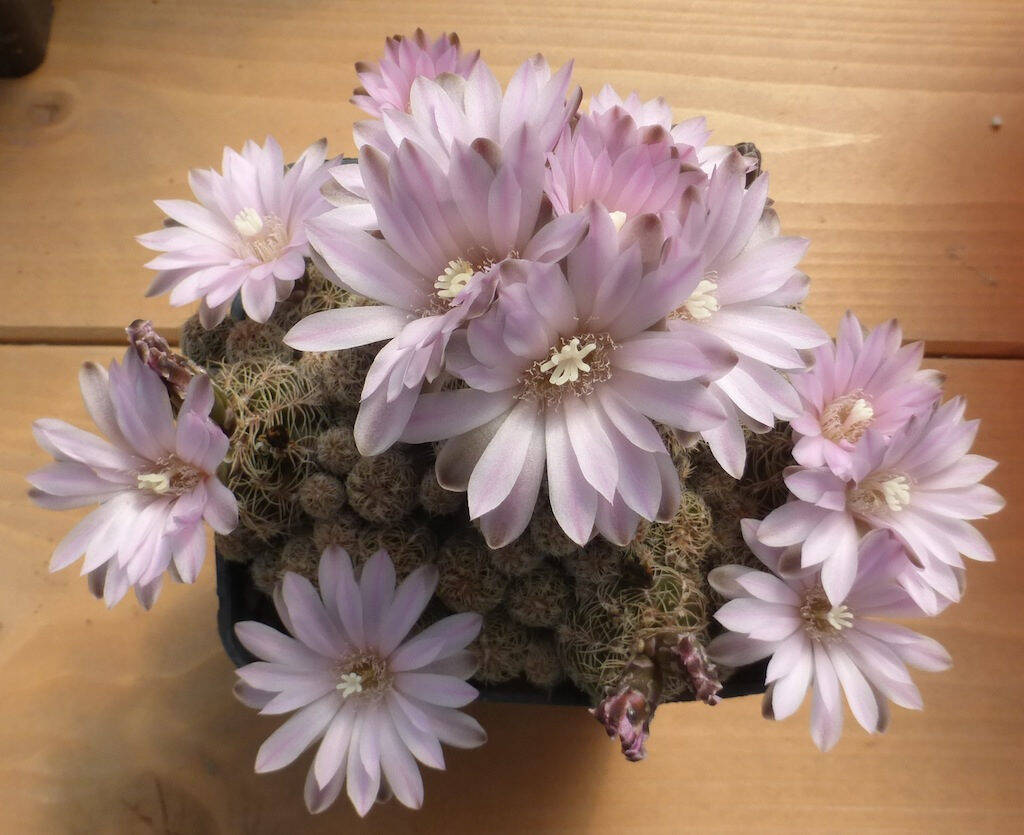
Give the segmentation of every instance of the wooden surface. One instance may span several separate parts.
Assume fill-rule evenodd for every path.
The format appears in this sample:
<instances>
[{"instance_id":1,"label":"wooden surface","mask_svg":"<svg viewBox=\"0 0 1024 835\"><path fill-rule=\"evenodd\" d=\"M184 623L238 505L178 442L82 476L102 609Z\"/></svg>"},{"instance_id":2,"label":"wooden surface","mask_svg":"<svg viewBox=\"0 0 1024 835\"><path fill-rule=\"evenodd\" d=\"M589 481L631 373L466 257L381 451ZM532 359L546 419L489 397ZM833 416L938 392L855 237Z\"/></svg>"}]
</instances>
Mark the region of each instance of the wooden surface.
<instances>
[{"instance_id":1,"label":"wooden surface","mask_svg":"<svg viewBox=\"0 0 1024 835\"><path fill-rule=\"evenodd\" d=\"M678 831L685 820L697 831L780 831L806 828L816 831L1011 831L1020 825L1024 730L1019 704L1024 685L1024 572L1019 557L1020 526L1013 508L1024 502L1024 457L1016 405L1004 393L1024 387L1024 360L942 360L934 364L949 374L949 389L968 395L971 415L985 420L978 450L1003 461L991 481L1008 499L1011 509L984 526L1001 558L995 565L972 565L965 601L922 627L951 650L956 666L948 673L917 676L927 708L921 713L894 709L892 729L883 737L869 737L851 722L837 748L822 756L809 740L807 708L785 723L762 720L757 697L729 700L713 709L694 704L665 706L655 718L648 760L630 765L584 709L478 704L470 708L491 734L483 749L448 752L449 771L426 774L426 806L417 815L398 807L378 807L362 825L345 802L309 821L300 797L306 763L269 776L252 774L255 751L280 720L260 717L235 702L230 691L234 676L216 637L212 566L206 566L196 587L169 586L152 612L144 613L128 599L110 612L90 597L73 569L49 577L46 558L75 515L39 511L24 500L22 474L46 460L27 440L30 420L57 413L75 422L88 421L72 390L79 361L109 357L110 349L42 346L0 347L0 395L10 407L0 428L3 459L0 510L5 580L0 586L0 717L0 832L281 832L533 832Z\"/></svg>"},{"instance_id":2,"label":"wooden surface","mask_svg":"<svg viewBox=\"0 0 1024 835\"><path fill-rule=\"evenodd\" d=\"M14 289L0 309L0 337L25 341L51 338L58 327L66 339L110 338L137 314L153 318L159 326L178 325L189 313L158 300L133 299L147 286L146 253L131 237L160 225L154 197L187 197L187 169L219 164L221 147L273 132L291 156L322 135L335 151L352 151L351 124L359 112L346 101L356 81L351 64L380 54L383 34L425 26L431 31L457 28L466 44L478 45L503 79L529 54L540 49L555 63L576 57L576 78L590 94L607 80L622 91L665 96L681 117L705 112L719 142L754 140L762 148L786 232L812 237L806 268L817 281L807 310L831 328L852 304L871 322L900 313L909 336L929 338L937 352L1024 355L1024 296L1019 291L1024 261L1022 165L1024 134L1024 4L1017 2L743 2L659 0L571 0L567 2L366 2L225 0L180 3L167 0L77 0L57 8L50 58L34 76L0 85L0 263ZM998 132L990 127L995 114L1004 120Z\"/></svg>"},{"instance_id":3,"label":"wooden surface","mask_svg":"<svg viewBox=\"0 0 1024 835\"><path fill-rule=\"evenodd\" d=\"M0 405L0 567L0 832L329 832L918 831L1020 831L1023 802L1024 583L1018 506L1024 498L1024 448L1019 420L1024 373L1024 190L1020 185L1024 112L1024 4L970 2L689 2L649 0L576 2L196 2L59 2L49 58L36 75L0 84ZM309 820L300 797L305 765L258 778L251 769L257 747L276 725L233 702L231 668L216 639L212 565L194 588L170 587L150 614L127 600L110 612L88 595L74 569L48 576L48 555L76 516L35 510L25 499L23 475L46 460L29 439L30 421L45 414L85 423L74 373L82 359L107 360L123 324L142 314L172 328L189 313L139 296L150 278L131 236L159 225L152 197L187 197L186 169L218 163L220 147L273 131L292 155L323 134L335 150L350 150L352 61L377 56L383 35L416 27L459 29L464 43L482 47L502 78L535 49L557 61L576 56L578 81L592 91L602 82L668 98L680 116L706 112L720 141L755 140L763 150L786 231L813 237L806 266L814 281L808 311L831 330L847 305L873 323L898 313L911 337L927 337L932 353L977 357L935 361L983 424L977 450L1003 461L991 480L1010 508L986 526L1001 561L971 567L966 601L922 628L949 647L957 665L947 674L918 676L927 707L923 714L897 710L887 736L867 737L851 721L837 750L821 756L809 740L806 709L784 724L761 720L756 697L716 706L672 705L658 712L647 762L628 765L583 709L490 705L472 708L492 736L487 747L449 754L449 771L428 774L426 807L419 814L388 806L360 824L345 804Z\"/></svg>"}]
</instances>

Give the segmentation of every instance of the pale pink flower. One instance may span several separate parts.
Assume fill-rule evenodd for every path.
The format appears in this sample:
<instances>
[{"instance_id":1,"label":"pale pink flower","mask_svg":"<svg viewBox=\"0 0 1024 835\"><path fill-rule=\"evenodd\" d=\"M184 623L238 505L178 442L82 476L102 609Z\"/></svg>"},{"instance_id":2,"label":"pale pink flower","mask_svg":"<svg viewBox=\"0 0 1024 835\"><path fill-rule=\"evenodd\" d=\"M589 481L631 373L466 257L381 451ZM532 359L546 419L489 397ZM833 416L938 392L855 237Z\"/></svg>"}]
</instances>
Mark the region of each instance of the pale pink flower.
<instances>
[{"instance_id":1,"label":"pale pink flower","mask_svg":"<svg viewBox=\"0 0 1024 835\"><path fill-rule=\"evenodd\" d=\"M404 142L391 158L371 148L362 149L361 167L369 200L379 222L380 236L352 226L343 210L334 210L307 224L311 241L339 281L380 304L320 312L301 321L285 336L288 345L303 351L337 350L388 339L367 375L355 427L355 438L363 455L378 454L399 439L424 383L435 380L444 368L445 349L453 332L488 307L495 292L496 266L509 257L548 262L561 260L584 235L586 214L561 216L542 224L543 155L535 136L524 127L501 149L486 139L467 146L455 141L447 174L414 143Z\"/></svg>"},{"instance_id":2,"label":"pale pink flower","mask_svg":"<svg viewBox=\"0 0 1024 835\"><path fill-rule=\"evenodd\" d=\"M238 668L237 697L266 716L297 711L261 745L256 758L257 773L280 770L320 741L305 783L305 802L312 813L322 812L336 800L344 786L356 811L363 817L386 786L403 805L418 809L423 802L423 785L416 760L431 768L444 769L441 742L460 748L473 748L486 742L486 734L475 719L457 710L475 699L478 691L466 682L477 666L476 654L466 648L480 631L482 617L471 612L449 616L408 637L434 593L438 571L432 566L419 567L397 586L394 565L385 551L380 551L365 564L357 583L349 556L340 548L327 548L319 562L318 591L302 576L288 572L274 594L276 609L290 637L258 621L236 623L236 633L246 648L261 660Z\"/></svg>"},{"instance_id":3,"label":"pale pink flower","mask_svg":"<svg viewBox=\"0 0 1024 835\"><path fill-rule=\"evenodd\" d=\"M417 29L411 39L397 35L386 39L385 54L379 63L370 64L363 62L356 63L356 70L363 87L356 90L350 101L374 117L381 117L383 109L389 108L404 111L408 109L411 88L417 76L433 79L450 73L466 78L479 59L479 51L462 55L458 35L444 33L432 43L422 29Z\"/></svg>"},{"instance_id":4,"label":"pale pink flower","mask_svg":"<svg viewBox=\"0 0 1024 835\"><path fill-rule=\"evenodd\" d=\"M808 372L793 376L792 381L802 400L800 414L790 420L797 439L792 453L799 464L810 467L827 466L840 476L848 474L851 464L850 454L869 427L889 438L912 418L937 401L941 394L942 375L935 371L919 370L924 348L921 341L901 347L902 332L896 319L879 325L865 337L861 324L852 312L847 312L841 322L836 342L818 346L813 353L814 365Z\"/></svg>"},{"instance_id":5,"label":"pale pink flower","mask_svg":"<svg viewBox=\"0 0 1024 835\"><path fill-rule=\"evenodd\" d=\"M446 170L454 142L466 146L481 138L503 146L525 127L535 138L542 152L551 151L568 121L575 115L581 98L580 88L569 91L572 63L568 63L553 75L544 56L536 55L519 67L504 91L486 64L478 59L466 78L452 74L433 79L420 76L411 83L408 109L382 108L381 118L362 121L354 126L354 137L362 155L365 146L373 147L388 156L393 155L403 141L411 141L420 147L442 170Z\"/></svg>"},{"instance_id":6,"label":"pale pink flower","mask_svg":"<svg viewBox=\"0 0 1024 835\"><path fill-rule=\"evenodd\" d=\"M286 172L281 146L270 136L262 147L249 140L240 153L224 148L222 171L193 169L188 181L199 203L183 200L159 200L155 203L177 224L136 237L144 247L163 252L145 265L160 272L146 293L151 296L170 291L170 304L178 306L200 301L200 317L205 327L213 327L227 315L233 300L239 293L247 316L265 323L279 301L287 297L305 269L304 257L311 254L303 223L331 208L319 191L329 178L332 161L325 163L326 140L312 144Z\"/></svg>"},{"instance_id":7,"label":"pale pink flower","mask_svg":"<svg viewBox=\"0 0 1024 835\"><path fill-rule=\"evenodd\" d=\"M841 603L856 577L858 529L890 529L905 544L908 557L919 569L907 564L908 575L900 580L908 591L922 592L922 583L947 601L958 601L962 593L963 556L986 561L995 559L991 547L970 521L981 519L1003 508L1004 502L997 492L979 482L995 468L996 461L968 453L976 435L979 421L963 421L965 401L958 397L940 406L928 407L887 440L870 428L851 456L850 479L842 479L826 468L789 468L784 481L796 499L772 511L759 528L760 540L772 546L800 545L802 566L821 565L821 582L830 600ZM938 599L918 598L920 604L931 612L942 606Z\"/></svg>"},{"instance_id":8,"label":"pale pink flower","mask_svg":"<svg viewBox=\"0 0 1024 835\"><path fill-rule=\"evenodd\" d=\"M800 401L787 376L806 367L803 351L828 341L827 333L796 308L809 291L809 280L797 267L809 243L803 238L780 236L777 214L768 205L768 174L761 174L747 187L746 162L734 150L713 169L703 196L704 218L694 219L694 211L687 217L682 234L704 255L703 274L692 295L671 316L668 328L681 332L699 330L725 341L740 359L729 373L713 382L710 389L728 416L728 420L700 433L723 468L737 479L743 474L746 451L744 429L761 434L771 429L777 420L791 419L799 413Z\"/></svg>"},{"instance_id":9,"label":"pale pink flower","mask_svg":"<svg viewBox=\"0 0 1024 835\"><path fill-rule=\"evenodd\" d=\"M44 508L65 509L100 503L56 546L49 569L57 572L85 554L82 573L89 575L90 589L112 607L131 586L146 609L155 601L165 570L179 581L194 582L206 555L204 520L219 533L229 533L237 524L236 499L217 478L216 471L228 451L228 438L208 416L215 400L208 376L197 376L189 383L176 425L168 395L161 378L130 349L121 364L112 361L109 372L92 363L84 364L79 376L85 406L107 440L55 419L39 419L32 427L38 444L55 458L57 462L29 475L31 499Z\"/></svg>"},{"instance_id":10,"label":"pale pink flower","mask_svg":"<svg viewBox=\"0 0 1024 835\"><path fill-rule=\"evenodd\" d=\"M823 752L835 745L841 735L843 720L841 689L858 723L870 733L883 732L889 723L888 701L909 709L921 709L923 702L906 666L936 672L949 668L952 659L940 644L907 628L874 619L880 617L905 617L921 613L894 580L894 567L900 560L900 546L888 532L874 530L861 541L859 567L854 583L840 600L827 598L815 570L792 574L785 572L786 553L759 543L758 522L743 520L743 533L749 547L772 573L734 565L717 567L708 574L712 587L729 599L714 616L729 631L710 642L709 655L718 663L737 667L771 656L767 671L763 713L769 718L783 720L794 713L812 688L811 733L814 741Z\"/></svg>"},{"instance_id":11,"label":"pale pink flower","mask_svg":"<svg viewBox=\"0 0 1024 835\"><path fill-rule=\"evenodd\" d=\"M664 264L647 271L636 243L621 252L614 224L602 206L591 207L588 237L568 256L564 273L559 265L508 260L501 268L500 292L494 306L453 338L446 367L469 387L423 394L413 413L402 440L420 442L450 438L439 453L436 470L441 484L452 490L467 490L470 516L478 519L490 547L501 547L519 536L530 520L545 471L552 510L563 529L576 543L587 543L595 528L611 541L624 545L633 537L639 518L667 521L677 509L680 489L677 473L651 420L695 432L710 427L725 417L718 403L707 393L706 382L727 372L736 357L723 342L699 331L679 333L657 329L665 316L690 294L700 277L698 255L670 246Z\"/></svg>"},{"instance_id":12,"label":"pale pink flower","mask_svg":"<svg viewBox=\"0 0 1024 835\"><path fill-rule=\"evenodd\" d=\"M575 115L582 94L577 87L567 101L572 64L567 64L552 77L548 63L539 55L522 64L504 92L486 64L474 56L471 66L462 67L466 72L422 73L411 79L396 76L391 82L395 88L405 90L402 107L381 106L376 118L356 123L353 136L360 151L360 163L332 168L334 180L324 190L325 198L336 207L332 219L368 231L378 230L378 221L364 181L362 160L370 147L390 159L404 142L412 142L446 175L454 152L459 154L463 168L466 156L460 149L470 146L489 147L493 142L499 149L525 132L531 135L543 154L551 150L568 121Z\"/></svg>"},{"instance_id":13,"label":"pale pink flower","mask_svg":"<svg viewBox=\"0 0 1024 835\"><path fill-rule=\"evenodd\" d=\"M372 232L378 231L379 227L375 211L369 200L359 161L346 160L344 163L330 168L330 173L333 180L322 187L321 192L324 197L334 208L330 213L336 220L343 221L346 225ZM319 268L328 276L332 275L330 268L313 249L312 257Z\"/></svg>"},{"instance_id":14,"label":"pale pink flower","mask_svg":"<svg viewBox=\"0 0 1024 835\"><path fill-rule=\"evenodd\" d=\"M668 131L660 126L639 127L632 116L623 108L613 107L599 114L581 115L571 127L567 126L553 151L548 156L546 192L556 213L564 214L580 210L593 200L601 204L611 213L617 226L622 227L628 219L647 213L685 213L684 198L688 190L702 186L706 178L701 170L682 158Z\"/></svg>"},{"instance_id":15,"label":"pale pink flower","mask_svg":"<svg viewBox=\"0 0 1024 835\"><path fill-rule=\"evenodd\" d=\"M692 117L676 124L671 108L661 96L644 102L634 90L624 99L607 83L589 102L589 112L593 115L602 114L614 108L620 108L626 111L639 127L658 127L669 133L683 161L688 164L699 165L708 175L718 163L734 150L732 146L718 146L706 145L711 134L704 116Z\"/></svg>"}]
</instances>

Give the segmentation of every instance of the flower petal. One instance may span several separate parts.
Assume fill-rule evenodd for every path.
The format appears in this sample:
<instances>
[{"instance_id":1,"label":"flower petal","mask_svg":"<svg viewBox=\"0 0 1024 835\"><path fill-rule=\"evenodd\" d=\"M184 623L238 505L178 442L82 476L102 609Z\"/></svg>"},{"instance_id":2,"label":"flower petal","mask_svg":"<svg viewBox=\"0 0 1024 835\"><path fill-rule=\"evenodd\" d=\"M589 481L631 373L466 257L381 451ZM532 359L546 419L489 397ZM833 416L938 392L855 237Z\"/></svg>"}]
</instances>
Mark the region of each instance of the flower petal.
<instances>
[{"instance_id":1,"label":"flower petal","mask_svg":"<svg viewBox=\"0 0 1024 835\"><path fill-rule=\"evenodd\" d=\"M292 762L321 736L341 705L341 697L336 693L329 693L295 713L264 742L257 753L255 769L257 773L264 773L281 769Z\"/></svg>"},{"instance_id":2,"label":"flower petal","mask_svg":"<svg viewBox=\"0 0 1024 835\"><path fill-rule=\"evenodd\" d=\"M341 707L330 722L319 746L312 767L312 772L319 788L324 790L343 771L349 751L349 747L358 710L356 702L348 700Z\"/></svg>"},{"instance_id":3,"label":"flower petal","mask_svg":"<svg viewBox=\"0 0 1024 835\"><path fill-rule=\"evenodd\" d=\"M332 619L328 617L320 597L309 580L293 572L286 572L282 585L283 598L295 636L314 651L329 658L337 658L345 648L346 643L338 631Z\"/></svg>"},{"instance_id":4,"label":"flower petal","mask_svg":"<svg viewBox=\"0 0 1024 835\"><path fill-rule=\"evenodd\" d=\"M399 645L419 618L432 596L438 581L438 572L434 566L422 566L411 573L399 586L385 616L381 622L377 647L382 655L389 656Z\"/></svg>"},{"instance_id":5,"label":"flower petal","mask_svg":"<svg viewBox=\"0 0 1024 835\"><path fill-rule=\"evenodd\" d=\"M401 672L394 676L394 687L408 697L442 707L458 708L470 703L477 698L478 692L474 687L463 680L450 676L427 673Z\"/></svg>"},{"instance_id":6,"label":"flower petal","mask_svg":"<svg viewBox=\"0 0 1024 835\"><path fill-rule=\"evenodd\" d=\"M393 338L398 335L409 320L410 313L396 307L380 306L360 306L321 311L305 317L290 329L283 339L286 345L301 351L330 351L347 349Z\"/></svg>"}]
</instances>

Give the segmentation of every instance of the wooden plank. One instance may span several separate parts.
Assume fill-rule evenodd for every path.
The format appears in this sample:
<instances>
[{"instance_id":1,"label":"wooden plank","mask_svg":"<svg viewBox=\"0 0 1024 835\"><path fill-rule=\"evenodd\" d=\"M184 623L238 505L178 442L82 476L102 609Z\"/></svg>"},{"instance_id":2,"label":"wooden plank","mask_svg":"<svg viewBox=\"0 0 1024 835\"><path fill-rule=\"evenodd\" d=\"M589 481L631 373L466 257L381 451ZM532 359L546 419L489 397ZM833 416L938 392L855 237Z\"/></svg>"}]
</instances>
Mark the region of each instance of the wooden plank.
<instances>
[{"instance_id":1,"label":"wooden plank","mask_svg":"<svg viewBox=\"0 0 1024 835\"><path fill-rule=\"evenodd\" d=\"M83 0L59 5L49 58L37 74L0 85L0 229L0 261L8 292L0 312L0 339L7 341L85 341L114 338L120 327L138 316L152 317L160 327L176 327L188 313L140 296L150 277L132 236L160 224L153 197L187 197L186 169L217 164L221 146L274 132L292 156L321 134L339 151L352 151L350 128L359 112L345 101L355 80L351 62L378 56L384 34L424 25L432 31L457 27L466 44L480 47L503 79L526 55L541 49L556 63L575 55L578 81L591 93L605 81L673 102L680 117L706 112L720 141L756 140L762 148L786 231L813 238L805 267L816 281L807 310L831 329L848 306L871 322L901 315L909 337L935 339L939 352L1023 356L1024 213L1018 163L1024 117L1024 7L1014 2L754 2L750 0L613 0L503 4L398 0L388 3L210 0L150 3ZM999 131L989 125L996 114L1004 121Z\"/></svg>"},{"instance_id":2,"label":"wooden plank","mask_svg":"<svg viewBox=\"0 0 1024 835\"><path fill-rule=\"evenodd\" d=\"M1009 831L1019 827L1023 781L1019 766L1024 730L1019 698L1024 686L1024 569L1018 557L1021 525L1014 509L1024 500L1024 452L1015 395L1024 385L1024 362L955 360L933 363L949 375L948 391L969 397L968 414L984 420L976 450L1003 462L990 481L1007 497L1011 509L983 526L1001 558L995 565L972 565L966 602L919 627L947 645L957 664L948 674L917 676L927 705L923 714L895 709L891 731L883 738L867 736L848 717L846 734L833 753L819 755L809 739L807 708L786 723L761 720L757 698L733 700L711 710L695 704L666 706L656 717L648 761L629 765L583 709L481 704L471 708L492 735L484 749L448 753L448 772L426 774L426 806L418 815L396 807L378 808L361 824L343 801L323 816L309 820L300 799L305 765L259 778L251 772L255 751L280 720L261 718L232 700L232 670L216 639L213 571L207 565L196 588L169 587L150 614L127 601L108 612L88 595L73 569L48 577L47 556L75 517L35 509L24 498L23 474L47 460L27 435L32 418L53 414L87 426L73 377L81 359L106 360L113 348L0 347L0 394L7 418L0 425L0 536L4 544L4 581L0 586L0 717L0 831L9 832L459 832L790 831L804 827L825 832L875 831L924 832Z\"/></svg>"}]
</instances>

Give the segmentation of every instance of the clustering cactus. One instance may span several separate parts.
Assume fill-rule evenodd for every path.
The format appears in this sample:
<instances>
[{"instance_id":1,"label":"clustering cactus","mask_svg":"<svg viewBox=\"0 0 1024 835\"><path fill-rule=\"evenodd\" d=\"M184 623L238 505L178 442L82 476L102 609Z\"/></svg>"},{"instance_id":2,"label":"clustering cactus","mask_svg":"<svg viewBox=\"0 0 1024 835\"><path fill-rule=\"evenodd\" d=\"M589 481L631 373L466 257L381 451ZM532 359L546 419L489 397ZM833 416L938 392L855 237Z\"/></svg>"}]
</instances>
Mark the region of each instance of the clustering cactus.
<instances>
[{"instance_id":1,"label":"clustering cactus","mask_svg":"<svg viewBox=\"0 0 1024 835\"><path fill-rule=\"evenodd\" d=\"M319 395L294 365L270 360L222 365L215 373L216 383L226 392L235 423L226 483L238 499L241 524L267 542L286 536L305 521L298 499L299 486L314 471L316 439L330 424L330 413L319 401Z\"/></svg>"},{"instance_id":2,"label":"clustering cactus","mask_svg":"<svg viewBox=\"0 0 1024 835\"><path fill-rule=\"evenodd\" d=\"M227 364L242 363L256 363L276 360L282 362L292 362L295 352L283 342L284 332L281 327L272 322L261 323L250 320L244 320L235 324L229 331L225 340L224 360Z\"/></svg>"},{"instance_id":3,"label":"clustering cactus","mask_svg":"<svg viewBox=\"0 0 1024 835\"><path fill-rule=\"evenodd\" d=\"M467 516L465 494L443 489L434 474L435 447L400 445L371 459L360 456L352 433L363 378L375 353L373 347L334 352L298 354L281 341L286 328L307 314L363 301L328 281L310 264L305 277L268 323L229 320L209 332L190 319L181 332L184 352L208 368L227 399L235 425L227 481L239 499L241 527L216 542L223 558L250 564L254 585L268 594L286 571L294 571L317 583L317 557L327 546L343 546L358 566L380 549L388 550L400 579L423 564L436 564L440 578L432 609L435 619L455 610L485 613L485 626L474 645L480 664L476 677L484 685L519 680L546 691L567 679L597 702L643 671L657 671L659 700L694 696L699 687L671 653L650 648L684 637L698 647L706 641L716 597L705 578L715 564L753 561L739 534L739 518L762 516L785 498L782 471L789 462L789 433L780 430L748 437L748 468L739 482L724 474L702 443L686 449L674 435L663 433L684 486L679 510L668 524L644 523L629 547L618 547L598 537L582 548L565 535L542 495L526 533L508 546L492 551Z\"/></svg>"},{"instance_id":4,"label":"clustering cactus","mask_svg":"<svg viewBox=\"0 0 1024 835\"><path fill-rule=\"evenodd\" d=\"M465 679L503 691L585 692L599 721L630 761L643 758L652 718L663 701L690 698L715 705L732 666L744 668L731 692L764 682L764 716L783 720L813 690L812 737L822 751L837 743L844 719L837 678L860 725L873 734L888 725L887 703L921 704L905 665L938 671L951 661L936 641L873 616L939 613L964 593L964 557L991 561L995 553L971 522L997 512L1005 503L983 480L997 462L969 453L977 428L960 398L943 402L942 375L920 367L924 345L905 345L895 319L866 332L852 312L842 318L835 342L799 309L810 287L799 266L807 241L782 235L756 146L709 147L701 118L674 124L669 106L602 88L584 111L568 65L554 74L541 55L524 63L503 93L478 53L463 53L454 34L431 42L421 33L389 40L382 62L357 66L363 84L351 99L373 118L361 124L358 168L327 154L326 139L314 143L289 167L276 140L225 150L223 172L195 169L188 180L198 201L160 200L166 227L138 237L158 273L149 291L201 307L182 329L182 357L143 319L131 323L123 361L82 367L79 387L102 439L51 418L35 422L32 432L53 463L29 475L31 499L50 510L98 504L54 549L52 570L84 558L89 589L112 607L131 589L145 609L154 605L164 579L195 583L212 527L240 616L272 619L271 595L287 638L263 623L236 623L235 636L261 662L239 669L238 697L267 714L299 710L259 749L257 771L276 771L323 738L304 788L309 811L321 812L344 788L360 816L388 795L413 808L424 800L416 761L438 765L441 740L471 748L486 736L475 720L454 710L477 694Z\"/></svg>"},{"instance_id":5,"label":"clustering cactus","mask_svg":"<svg viewBox=\"0 0 1024 835\"><path fill-rule=\"evenodd\" d=\"M489 612L502 603L509 583L509 577L497 569L490 557L487 546L478 534L468 530L450 537L442 546L438 565L439 577L437 596L448 606L455 611Z\"/></svg>"},{"instance_id":6,"label":"clustering cactus","mask_svg":"<svg viewBox=\"0 0 1024 835\"><path fill-rule=\"evenodd\" d=\"M352 426L349 422L342 420L337 420L334 425L319 435L316 444L316 460L319 466L335 476L346 477L360 457L353 437Z\"/></svg>"},{"instance_id":7,"label":"clustering cactus","mask_svg":"<svg viewBox=\"0 0 1024 835\"><path fill-rule=\"evenodd\" d=\"M527 628L515 622L504 609L499 608L490 612L485 616L482 630L475 644L479 664L476 674L477 679L485 684L499 684L513 680L523 673L529 650L531 633Z\"/></svg>"},{"instance_id":8,"label":"clustering cactus","mask_svg":"<svg viewBox=\"0 0 1024 835\"><path fill-rule=\"evenodd\" d=\"M211 329L204 328L197 315L193 315L183 325L180 337L180 346L183 354L197 364L208 368L225 362L227 338L231 331L234 323L227 319Z\"/></svg>"},{"instance_id":9,"label":"clustering cactus","mask_svg":"<svg viewBox=\"0 0 1024 835\"><path fill-rule=\"evenodd\" d=\"M345 485L349 504L352 510L368 522L382 524L398 521L410 515L416 505L419 480L411 459L399 449L393 449L379 455L357 461L347 475Z\"/></svg>"},{"instance_id":10,"label":"clustering cactus","mask_svg":"<svg viewBox=\"0 0 1024 835\"><path fill-rule=\"evenodd\" d=\"M562 569L552 562L546 562L534 570L514 579L509 585L506 606L511 617L521 624L531 627L554 628L564 621L572 596L570 584Z\"/></svg>"},{"instance_id":11,"label":"clustering cactus","mask_svg":"<svg viewBox=\"0 0 1024 835\"><path fill-rule=\"evenodd\" d=\"M549 690L562 682L564 678L564 670L559 657L557 645L551 636L544 632L538 631L531 636L523 662L523 674L528 683L542 690Z\"/></svg>"}]
</instances>

